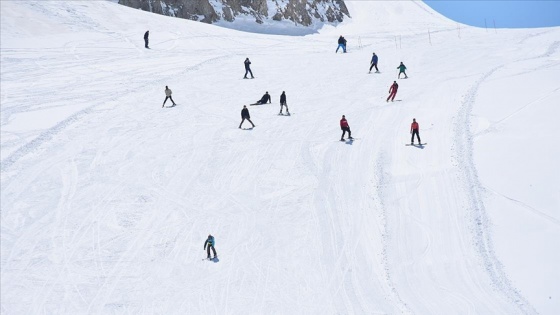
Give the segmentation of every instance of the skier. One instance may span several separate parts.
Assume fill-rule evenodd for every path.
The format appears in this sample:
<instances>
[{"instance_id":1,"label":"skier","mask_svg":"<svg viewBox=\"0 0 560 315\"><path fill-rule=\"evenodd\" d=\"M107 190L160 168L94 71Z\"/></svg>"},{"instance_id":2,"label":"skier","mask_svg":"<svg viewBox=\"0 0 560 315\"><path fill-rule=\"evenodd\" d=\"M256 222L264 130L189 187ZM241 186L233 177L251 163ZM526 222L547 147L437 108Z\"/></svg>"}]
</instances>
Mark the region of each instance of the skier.
<instances>
[{"instance_id":1,"label":"skier","mask_svg":"<svg viewBox=\"0 0 560 315\"><path fill-rule=\"evenodd\" d=\"M369 73L371 73L372 68L375 67L376 71L376 73L380 73L379 72L377 65L378 61L378 56L377 56L374 51L373 54L370 64L371 62L370 70L369 68Z\"/></svg>"},{"instance_id":2,"label":"skier","mask_svg":"<svg viewBox=\"0 0 560 315\"><path fill-rule=\"evenodd\" d=\"M207 250L207 259L209 260L211 259L210 254L210 249L212 249L214 256L213 258L215 258L218 256L214 247L215 243L215 240L213 236L212 235L208 235L208 237L204 245L204 249Z\"/></svg>"},{"instance_id":3,"label":"skier","mask_svg":"<svg viewBox=\"0 0 560 315\"><path fill-rule=\"evenodd\" d=\"M245 79L247 79L247 74L250 73L251 75L251 79L255 79L254 78L253 74L250 68L250 66L251 62L250 62L249 58L246 58L246 60L244 62L246 72L244 78Z\"/></svg>"},{"instance_id":4,"label":"skier","mask_svg":"<svg viewBox=\"0 0 560 315\"><path fill-rule=\"evenodd\" d=\"M256 127L255 126L250 119L250 116L249 111L246 106L247 105L244 105L242 110L241 113L242 120L239 126L240 130L242 127L241 127L244 121L247 120L252 124L252 127Z\"/></svg>"},{"instance_id":5,"label":"skier","mask_svg":"<svg viewBox=\"0 0 560 315\"><path fill-rule=\"evenodd\" d=\"M145 44L145 48L149 48L148 44L149 40L149 30L145 32L144 37Z\"/></svg>"},{"instance_id":6,"label":"skier","mask_svg":"<svg viewBox=\"0 0 560 315\"><path fill-rule=\"evenodd\" d=\"M344 114L343 116L342 114L342 118L340 121L340 126L342 131L343 131L340 141L344 141L344 136L347 131L348 133L348 139L353 139L351 136L351 131L347 121Z\"/></svg>"},{"instance_id":7,"label":"skier","mask_svg":"<svg viewBox=\"0 0 560 315\"><path fill-rule=\"evenodd\" d=\"M341 48L342 48L344 53L346 53L346 42L347 42L345 38L341 35L338 40L338 46L335 53L337 53L340 47Z\"/></svg>"},{"instance_id":8,"label":"skier","mask_svg":"<svg viewBox=\"0 0 560 315\"><path fill-rule=\"evenodd\" d=\"M391 98L392 103L393 102L396 95L398 89L398 85L396 81L394 81L394 82L391 86L389 92L390 93L386 101L388 102Z\"/></svg>"},{"instance_id":9,"label":"skier","mask_svg":"<svg viewBox=\"0 0 560 315\"><path fill-rule=\"evenodd\" d=\"M290 115L289 110L287 105L285 91L283 91L280 97L280 103L281 107L279 115L280 114L284 114L282 113L283 107L284 106L286 106L286 111L287 115Z\"/></svg>"},{"instance_id":10,"label":"skier","mask_svg":"<svg viewBox=\"0 0 560 315\"><path fill-rule=\"evenodd\" d=\"M167 100L170 99L172 102L174 107L176 104L172 98L171 96L172 92L168 87L169 86L166 86L165 91L166 97L163 103L162 108L163 108Z\"/></svg>"},{"instance_id":11,"label":"skier","mask_svg":"<svg viewBox=\"0 0 560 315\"><path fill-rule=\"evenodd\" d=\"M262 97L261 99L257 101L254 105L259 105L269 103L271 103L271 97L268 93L268 90Z\"/></svg>"},{"instance_id":12,"label":"skier","mask_svg":"<svg viewBox=\"0 0 560 315\"><path fill-rule=\"evenodd\" d=\"M411 145L415 144L414 143L414 135L416 135L418 140L419 145L421 145L421 141L419 135L419 125L416 121L414 117L413 119L413 121L411 124L411 128L410 133L412 134L411 141Z\"/></svg>"},{"instance_id":13,"label":"skier","mask_svg":"<svg viewBox=\"0 0 560 315\"><path fill-rule=\"evenodd\" d=\"M400 80L400 76L402 72L405 76L405 79L409 78L408 77L405 71L407 69L405 65L404 65L402 61L399 66L396 68L399 69L398 79L399 78Z\"/></svg>"}]
</instances>

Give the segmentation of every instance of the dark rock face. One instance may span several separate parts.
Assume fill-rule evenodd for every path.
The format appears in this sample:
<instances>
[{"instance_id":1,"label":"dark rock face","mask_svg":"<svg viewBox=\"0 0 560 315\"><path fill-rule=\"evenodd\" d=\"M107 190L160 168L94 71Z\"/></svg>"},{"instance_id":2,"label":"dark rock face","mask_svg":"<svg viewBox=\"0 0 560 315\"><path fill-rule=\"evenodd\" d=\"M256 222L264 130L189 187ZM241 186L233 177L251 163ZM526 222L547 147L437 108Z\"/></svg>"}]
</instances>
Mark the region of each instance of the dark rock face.
<instances>
[{"instance_id":1,"label":"dark rock face","mask_svg":"<svg viewBox=\"0 0 560 315\"><path fill-rule=\"evenodd\" d=\"M255 18L255 22L261 24L266 20L279 21L287 20L302 26L311 26L314 22L329 23L335 23L342 22L345 16L350 17L346 6L343 0L119 0L119 4L160 14L209 23L213 23L221 20L232 22L239 16L251 16Z\"/></svg>"}]
</instances>

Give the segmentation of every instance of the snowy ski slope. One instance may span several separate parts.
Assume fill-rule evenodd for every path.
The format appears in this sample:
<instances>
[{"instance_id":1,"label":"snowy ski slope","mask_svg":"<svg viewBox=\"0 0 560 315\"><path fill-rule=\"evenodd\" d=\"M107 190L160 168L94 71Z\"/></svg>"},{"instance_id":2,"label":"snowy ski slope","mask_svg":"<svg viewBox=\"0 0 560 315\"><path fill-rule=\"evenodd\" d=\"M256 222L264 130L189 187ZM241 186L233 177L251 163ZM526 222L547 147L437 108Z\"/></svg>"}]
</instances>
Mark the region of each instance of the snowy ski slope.
<instances>
[{"instance_id":1,"label":"snowy ski slope","mask_svg":"<svg viewBox=\"0 0 560 315\"><path fill-rule=\"evenodd\" d=\"M1 314L560 314L560 188L556 120L560 113L560 28L487 31L455 24L416 1L346 1L353 19L308 36L282 36L250 33L156 15L105 1L1 1ZM242 105L255 102L266 90L273 96L273 104L249 107L256 129L238 130ZM409 80L400 80L396 103L384 102L401 60L408 68ZM219 262L204 261L203 243L210 232L216 239ZM418 120L424 148L408 146L411 118ZM339 118L347 116L355 142L340 142ZM280 92L285 91L292 116L278 116ZM161 109L166 84L172 89L176 107ZM379 55L380 74L367 74L372 51ZM339 34L348 38L348 54L334 54ZM243 80L243 59L250 57L255 80ZM144 49L142 35L150 29L150 50Z\"/></svg>"}]
</instances>

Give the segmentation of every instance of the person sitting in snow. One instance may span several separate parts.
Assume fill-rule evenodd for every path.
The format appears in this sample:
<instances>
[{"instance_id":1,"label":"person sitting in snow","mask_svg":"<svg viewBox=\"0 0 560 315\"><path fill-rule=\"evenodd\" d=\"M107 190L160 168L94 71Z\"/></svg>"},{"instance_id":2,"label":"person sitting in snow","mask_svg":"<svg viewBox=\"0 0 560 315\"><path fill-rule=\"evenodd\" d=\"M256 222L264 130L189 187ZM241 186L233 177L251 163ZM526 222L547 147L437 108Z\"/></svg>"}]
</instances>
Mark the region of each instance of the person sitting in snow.
<instances>
[{"instance_id":1,"label":"person sitting in snow","mask_svg":"<svg viewBox=\"0 0 560 315\"><path fill-rule=\"evenodd\" d=\"M265 104L267 103L271 103L271 97L268 93L268 90L262 97L260 100L255 103L255 105Z\"/></svg>"}]
</instances>

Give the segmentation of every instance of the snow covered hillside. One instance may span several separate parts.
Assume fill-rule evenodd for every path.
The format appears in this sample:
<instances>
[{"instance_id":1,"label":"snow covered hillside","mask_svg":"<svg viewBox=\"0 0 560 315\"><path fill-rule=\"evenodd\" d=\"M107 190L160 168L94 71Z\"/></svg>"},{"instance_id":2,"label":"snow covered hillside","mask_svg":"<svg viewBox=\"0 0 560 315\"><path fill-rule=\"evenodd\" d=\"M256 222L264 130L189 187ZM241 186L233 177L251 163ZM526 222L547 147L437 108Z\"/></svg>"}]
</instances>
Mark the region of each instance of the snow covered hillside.
<instances>
[{"instance_id":1,"label":"snow covered hillside","mask_svg":"<svg viewBox=\"0 0 560 315\"><path fill-rule=\"evenodd\" d=\"M457 25L416 1L346 1L352 20L307 36L275 36L242 32L135 10L107 1L0 1L1 107L1 314L560 314L560 173L555 119L560 115L560 28L490 31ZM238 129L242 106L256 101L268 90L273 104L249 107L255 129ZM206 262L203 247L207 234L215 235L218 259ZM408 146L412 119L418 119L423 146ZM340 142L340 116L346 115L355 141ZM278 116L280 92L286 91L291 116ZM243 80L243 59L250 57L255 80ZM162 108L165 85L171 89L177 106ZM339 34L348 38L348 54L334 53ZM386 103L388 88L396 79L400 85L395 102ZM368 73L372 51L378 55L381 74ZM403 60L409 79L397 80L397 66ZM150 49L144 49L142 35L150 29Z\"/></svg>"}]
</instances>

